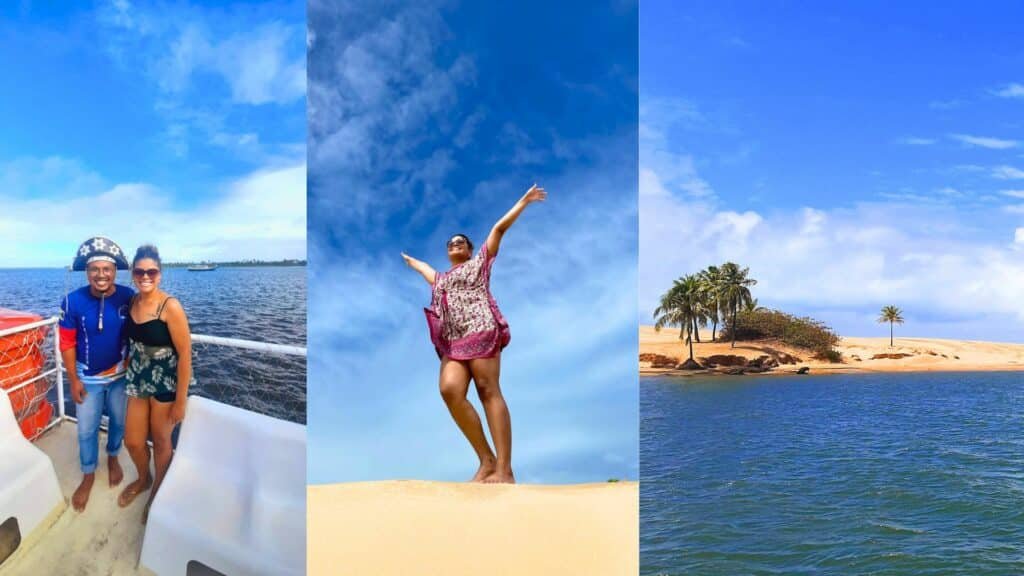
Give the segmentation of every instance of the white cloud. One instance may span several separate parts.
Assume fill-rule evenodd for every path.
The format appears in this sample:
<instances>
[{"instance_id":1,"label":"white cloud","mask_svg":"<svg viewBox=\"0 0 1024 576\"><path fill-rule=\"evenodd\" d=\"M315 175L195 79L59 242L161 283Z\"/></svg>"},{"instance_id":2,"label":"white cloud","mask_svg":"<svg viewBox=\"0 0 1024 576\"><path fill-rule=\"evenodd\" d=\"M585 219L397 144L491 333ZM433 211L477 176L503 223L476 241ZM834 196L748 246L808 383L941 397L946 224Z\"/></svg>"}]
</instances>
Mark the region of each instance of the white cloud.
<instances>
[{"instance_id":1,"label":"white cloud","mask_svg":"<svg viewBox=\"0 0 1024 576\"><path fill-rule=\"evenodd\" d=\"M1024 179L1024 171L1011 166L1003 165L1004 166L999 166L992 169L992 175L994 178L1007 180L1014 179Z\"/></svg>"},{"instance_id":2,"label":"white cloud","mask_svg":"<svg viewBox=\"0 0 1024 576\"><path fill-rule=\"evenodd\" d=\"M229 35L225 38L213 40L200 23L190 23L184 26L170 44L168 53L155 64L159 85L168 92L179 93L189 89L194 77L203 73L212 73L222 78L229 87L232 101L239 104L258 105L270 103L286 104L297 100L305 95L305 57L291 56L290 43L298 41L297 31L278 22L270 22L254 29Z\"/></svg>"},{"instance_id":3,"label":"white cloud","mask_svg":"<svg viewBox=\"0 0 1024 576\"><path fill-rule=\"evenodd\" d=\"M441 64L434 61L434 51L449 33L437 13L425 6L409 5L391 17L375 19L351 33L344 25L332 26L333 8L323 8L327 13L311 18L322 41L310 55L310 60L323 59L320 65L311 67L308 104L310 157L313 173L327 180L343 173L352 192L346 196L313 193L313 209L338 223L340 235L355 231L356 226L372 231L383 228L383 220L393 209L418 204L421 219L455 199L442 183L452 166L445 143L437 143L429 166L424 166L416 152L418 145L439 135L449 138L453 148L468 147L483 116L477 113L463 114L458 106L458 89L471 85L477 75L473 58L459 53ZM395 179L387 176L396 173L410 174L409 178ZM431 130L415 130L428 122L435 127ZM420 186L428 193L413 199Z\"/></svg>"},{"instance_id":4,"label":"white cloud","mask_svg":"<svg viewBox=\"0 0 1024 576\"><path fill-rule=\"evenodd\" d=\"M85 238L100 233L111 236L126 248L146 242L156 243L167 260L212 259L224 260L257 258L262 259L301 258L305 257L306 197L304 164L258 171L224 185L193 206L182 207L170 192L146 183L101 184L88 190L75 186L73 179L65 189L58 185L48 194L38 197L25 197L0 192L0 202L5 208L0 221L0 266L61 266L67 263L76 246Z\"/></svg>"},{"instance_id":5,"label":"white cloud","mask_svg":"<svg viewBox=\"0 0 1024 576\"><path fill-rule=\"evenodd\" d=\"M155 24L146 12L137 10L130 0L112 0L108 2L100 4L98 11L98 16L100 21L114 27L145 35L152 32Z\"/></svg>"},{"instance_id":6,"label":"white cloud","mask_svg":"<svg viewBox=\"0 0 1024 576\"><path fill-rule=\"evenodd\" d=\"M1024 98L1024 84L1015 83L1011 83L1001 89L993 91L994 94L1000 97L1007 98Z\"/></svg>"},{"instance_id":7,"label":"white cloud","mask_svg":"<svg viewBox=\"0 0 1024 576\"><path fill-rule=\"evenodd\" d=\"M1004 244L983 240L977 232L963 226L974 219L949 207L893 203L864 204L853 208L809 209L775 212L771 215L749 212L741 220L736 213L703 203L668 195L640 197L640 319L648 321L662 291L677 277L729 259L751 267L751 276L759 281L755 294L765 304L791 310L830 309L872 311L877 303L898 302L914 310L964 314L980 320L1004 315L1024 322L1024 302L1018 296L1024 289L1024 257L1016 247L1022 243L1024 228L1007 228ZM863 334L871 331L867 320L850 328ZM973 333L974 338L992 337L992 333Z\"/></svg>"},{"instance_id":8,"label":"white cloud","mask_svg":"<svg viewBox=\"0 0 1024 576\"><path fill-rule=\"evenodd\" d=\"M1024 290L1024 229L1012 224L1019 207L1011 205L994 214L992 203L977 206L959 201L972 195L951 185L936 189L930 194L915 194L911 189L889 194L889 200L834 207L773 208L771 212L739 212L721 207L712 194L697 198L668 183L682 175L695 176L695 158L667 146L669 125L652 121L646 132L641 132L640 195L640 276L639 319L648 322L662 292L681 275L730 260L750 267L752 277L759 281L754 294L763 304L818 317L856 335L872 334L875 306L895 302L914 312L917 328L929 335L921 317L959 315L972 320L928 324L946 336L994 338L989 328L998 317L1024 321L1024 302L1014 295ZM1012 167L961 166L958 171L990 171L994 177L1006 179L1024 178L1024 172ZM1008 327L994 336L1017 334L1022 330ZM1024 197L1024 191L1004 190L1004 196ZM1003 144L975 138L971 144Z\"/></svg>"},{"instance_id":9,"label":"white cloud","mask_svg":"<svg viewBox=\"0 0 1024 576\"><path fill-rule=\"evenodd\" d=\"M618 471L610 474L636 478L634 425L621 401L635 397L635 243L635 196L619 194L631 171L608 162L607 169L587 174L566 174L543 182L551 195L547 203L531 207L507 235L494 268L492 290L511 326L512 342L502 355L502 385L513 416L518 472L539 482L581 481L582 466ZM420 477L457 480L472 474L473 454L452 422L437 391L438 360L429 343L422 307L429 302L429 287L393 253L383 254L370 244L362 252L340 259L324 235L311 236L309 333L321 343L321 353L310 355L310 390L324 403L310 406L308 419L317 454L346 453L346 465L323 461L311 470L311 481L365 480L386 477ZM443 268L439 241L408 247L413 254ZM362 382L372 383L373 390L341 394L339 386L355 386ZM381 372L376 368L401 358L402 370ZM359 287L346 299L337 298L337 286ZM330 411L334 399L345 402L338 422L339 411ZM612 199L606 202L587 202L590 197ZM475 227L485 231L489 223L481 222ZM610 465L604 457L609 453L615 455ZM474 194L488 194L486 185Z\"/></svg>"},{"instance_id":10,"label":"white cloud","mask_svg":"<svg viewBox=\"0 0 1024 576\"><path fill-rule=\"evenodd\" d=\"M986 148L991 149L1006 149L1018 147L1019 142L1014 140L1001 139L989 137L983 137L961 134L952 134L950 137L966 145Z\"/></svg>"},{"instance_id":11,"label":"white cloud","mask_svg":"<svg viewBox=\"0 0 1024 576\"><path fill-rule=\"evenodd\" d=\"M45 195L53 197L70 197L93 192L104 187L106 183L101 175L91 170L75 159L58 156L52 156L44 158L26 157L17 158L0 164L0 196L19 198Z\"/></svg>"},{"instance_id":12,"label":"white cloud","mask_svg":"<svg viewBox=\"0 0 1024 576\"><path fill-rule=\"evenodd\" d=\"M305 94L305 48L309 40L305 26L289 25L277 20L261 19L256 11L236 10L226 15L192 4L134 6L129 0L112 0L99 5L96 18L106 33L104 39L111 54L126 67L139 67L153 74L156 83L166 93L177 95L188 92L196 78L204 74L219 78L227 86L230 103L248 105L287 104L300 100Z\"/></svg>"},{"instance_id":13,"label":"white cloud","mask_svg":"<svg viewBox=\"0 0 1024 576\"><path fill-rule=\"evenodd\" d=\"M670 151L666 131L683 127L692 127L703 123L704 119L695 106L685 100L667 99L655 99L640 105L640 154L644 161L640 170L640 195L678 194L695 198L710 199L715 196L712 186L698 174L693 156Z\"/></svg>"},{"instance_id":14,"label":"white cloud","mask_svg":"<svg viewBox=\"0 0 1024 576\"><path fill-rule=\"evenodd\" d=\"M431 3L405 3L381 17L370 8L311 2L308 7L317 40L310 52L309 117L311 184L310 227L309 334L321 344L309 360L309 391L319 399L309 406L310 445L317 451L309 475L312 482L400 477L459 479L472 475L474 456L447 412L437 390L438 360L429 342L422 307L429 302L429 287L399 260L400 249L444 269L443 240L456 229L470 234L477 242L529 183L513 164L572 155L579 143L558 141L540 146L538 132L528 133L501 109L484 109L462 103L463 92L478 80L474 56L453 51L443 17ZM563 169L539 182L550 192L548 202L528 209L504 239L491 284L497 300L511 324L512 342L502 355L502 386L514 420L517 474L543 482L637 476L635 416L621 406L635 406L635 257L636 165L623 160L636 152L631 137L590 143L604 152L596 169ZM478 143L485 128L502 156L487 179L453 192L448 187L462 168L456 162ZM607 354L611 347L634 347L630 355ZM393 364L398 359L402 370L382 372L372 367ZM350 288L345 299L338 298L339 287ZM557 327L574 326L572 334Z\"/></svg>"},{"instance_id":15,"label":"white cloud","mask_svg":"<svg viewBox=\"0 0 1024 576\"><path fill-rule=\"evenodd\" d=\"M1001 190L1000 193L1004 195L1013 197L1018 198L1024 198L1024 190Z\"/></svg>"},{"instance_id":16,"label":"white cloud","mask_svg":"<svg viewBox=\"0 0 1024 576\"><path fill-rule=\"evenodd\" d=\"M898 143L907 145L918 146L925 146L934 144L936 141L935 139L916 137L904 137L897 140Z\"/></svg>"},{"instance_id":17,"label":"white cloud","mask_svg":"<svg viewBox=\"0 0 1024 576\"><path fill-rule=\"evenodd\" d=\"M306 93L306 44L309 40L304 23L277 19L266 10L241 5L224 10L184 2L172 4L156 3L134 4L128 0L108 0L100 4L95 13L102 45L129 81L151 84L158 93L153 109L164 118L166 125L158 141L174 155L182 158L201 153L210 146L232 152L236 158L258 166L284 155L292 145L275 139L267 128L287 122L261 120L260 134L256 135L250 108L275 104L292 115L296 105L302 104ZM277 13L284 14L290 9L284 8Z\"/></svg>"}]
</instances>

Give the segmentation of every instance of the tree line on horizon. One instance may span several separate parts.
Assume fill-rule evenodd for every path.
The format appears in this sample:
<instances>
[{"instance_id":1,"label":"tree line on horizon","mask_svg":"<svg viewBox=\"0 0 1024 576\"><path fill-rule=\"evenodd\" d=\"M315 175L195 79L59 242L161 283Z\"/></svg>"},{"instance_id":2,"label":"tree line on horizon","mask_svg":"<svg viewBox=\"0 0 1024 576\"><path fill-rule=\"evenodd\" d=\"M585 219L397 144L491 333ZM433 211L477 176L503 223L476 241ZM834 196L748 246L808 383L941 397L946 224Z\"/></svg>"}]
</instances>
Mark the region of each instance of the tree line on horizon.
<instances>
[{"instance_id":1,"label":"tree line on horizon","mask_svg":"<svg viewBox=\"0 0 1024 576\"><path fill-rule=\"evenodd\" d=\"M244 260L220 262L176 262L164 263L163 266L169 268L193 266L199 264L211 264L220 267L238 267L261 266L306 266L308 262L304 259L287 259L271 261L252 259L250 260Z\"/></svg>"}]
</instances>

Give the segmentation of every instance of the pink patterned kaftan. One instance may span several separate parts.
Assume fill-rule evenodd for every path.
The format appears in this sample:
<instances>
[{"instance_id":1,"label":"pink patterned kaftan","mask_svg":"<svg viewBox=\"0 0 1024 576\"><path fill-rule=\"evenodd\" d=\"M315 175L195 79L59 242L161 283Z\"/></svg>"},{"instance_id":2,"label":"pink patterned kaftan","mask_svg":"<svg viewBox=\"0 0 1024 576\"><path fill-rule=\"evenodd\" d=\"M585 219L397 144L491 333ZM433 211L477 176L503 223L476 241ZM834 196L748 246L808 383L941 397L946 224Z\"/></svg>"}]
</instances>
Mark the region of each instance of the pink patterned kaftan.
<instances>
[{"instance_id":1,"label":"pink patterned kaftan","mask_svg":"<svg viewBox=\"0 0 1024 576\"><path fill-rule=\"evenodd\" d=\"M465 360L494 357L510 342L510 329L499 310L489 288L490 273L494 258L489 253L485 244L473 258L445 272L437 272L433 286L431 305L425 311L431 339L440 358L447 357L454 360Z\"/></svg>"}]
</instances>

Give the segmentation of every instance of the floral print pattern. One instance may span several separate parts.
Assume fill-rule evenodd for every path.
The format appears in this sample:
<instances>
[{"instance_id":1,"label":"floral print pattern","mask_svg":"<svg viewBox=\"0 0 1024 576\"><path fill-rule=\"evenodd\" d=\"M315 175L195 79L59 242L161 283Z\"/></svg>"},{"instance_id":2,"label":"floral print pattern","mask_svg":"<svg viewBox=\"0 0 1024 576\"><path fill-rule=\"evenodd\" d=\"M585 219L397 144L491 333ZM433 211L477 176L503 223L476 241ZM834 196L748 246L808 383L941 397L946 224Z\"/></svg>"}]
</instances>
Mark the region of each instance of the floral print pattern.
<instances>
[{"instance_id":1,"label":"floral print pattern","mask_svg":"<svg viewBox=\"0 0 1024 576\"><path fill-rule=\"evenodd\" d=\"M172 346L150 346L134 340L130 340L128 366L126 376L127 382L126 391L129 396L140 398L148 398L159 394L175 392L177 387L177 377L178 355Z\"/></svg>"},{"instance_id":2,"label":"floral print pattern","mask_svg":"<svg viewBox=\"0 0 1024 576\"><path fill-rule=\"evenodd\" d=\"M489 289L490 271L494 261L485 244L474 257L446 272L436 274L433 288L431 306L425 310L431 338L439 357L460 360L493 357L510 342L510 329L499 310Z\"/></svg>"}]
</instances>

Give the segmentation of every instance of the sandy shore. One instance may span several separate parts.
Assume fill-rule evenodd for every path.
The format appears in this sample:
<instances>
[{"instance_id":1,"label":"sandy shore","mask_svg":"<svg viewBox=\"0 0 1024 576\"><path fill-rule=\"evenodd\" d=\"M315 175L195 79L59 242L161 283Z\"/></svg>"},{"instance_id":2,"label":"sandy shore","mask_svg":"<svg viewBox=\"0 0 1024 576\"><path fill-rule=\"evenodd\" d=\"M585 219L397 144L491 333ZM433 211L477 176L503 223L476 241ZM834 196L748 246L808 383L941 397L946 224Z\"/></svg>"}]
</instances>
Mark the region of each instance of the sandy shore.
<instances>
[{"instance_id":1,"label":"sandy shore","mask_svg":"<svg viewBox=\"0 0 1024 576\"><path fill-rule=\"evenodd\" d=\"M569 485L489 485L419 481L385 481L309 486L307 504L308 572L312 575L343 574L406 575L566 575L573 574L606 575L636 574L639 570L638 483L628 482Z\"/></svg>"},{"instance_id":2,"label":"sandy shore","mask_svg":"<svg viewBox=\"0 0 1024 576\"><path fill-rule=\"evenodd\" d=\"M843 354L843 363L837 364L812 359L809 352L784 345L774 341L739 342L732 349L729 342L710 342L712 334L701 331L702 343L694 343L694 355L697 360L715 355L735 355L750 360L764 355L782 359L791 356L799 359L796 363L779 365L767 374L793 373L800 367L808 367L812 373L970 371L997 371L1024 370L1024 344L1016 344L924 338L895 338L894 345L890 347L888 338L843 337L837 349ZM655 331L652 326L641 326L639 330L640 353L663 355L681 361L688 357L688 349L679 338L678 329ZM639 362L640 375L676 374L683 375L691 372L665 368L652 368L650 362Z\"/></svg>"}]
</instances>

